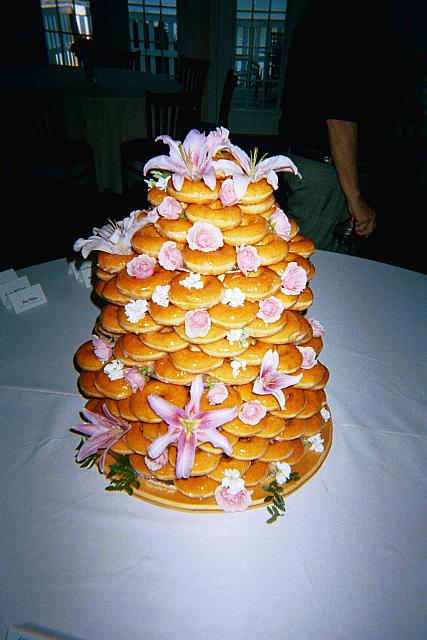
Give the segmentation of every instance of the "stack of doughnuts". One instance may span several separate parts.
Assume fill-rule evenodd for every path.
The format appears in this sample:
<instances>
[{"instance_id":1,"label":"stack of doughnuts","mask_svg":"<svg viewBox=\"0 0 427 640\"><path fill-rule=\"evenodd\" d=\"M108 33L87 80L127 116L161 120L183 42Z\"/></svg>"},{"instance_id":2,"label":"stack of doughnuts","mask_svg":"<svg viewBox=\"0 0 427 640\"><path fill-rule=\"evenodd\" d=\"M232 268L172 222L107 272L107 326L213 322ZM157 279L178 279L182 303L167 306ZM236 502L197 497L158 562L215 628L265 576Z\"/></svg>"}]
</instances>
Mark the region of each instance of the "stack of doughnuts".
<instances>
[{"instance_id":1,"label":"stack of doughnuts","mask_svg":"<svg viewBox=\"0 0 427 640\"><path fill-rule=\"evenodd\" d=\"M98 250L95 289L102 307L91 334L109 345L108 359L98 357L92 336L78 348L75 357L80 392L86 399L86 408L102 415L105 406L110 414L131 428L111 448L106 459L105 473L118 455L126 455L139 480L133 494L149 502L172 508L193 511L221 511L214 494L222 485L226 470L238 471L252 497L251 507L264 505L264 486L276 478L278 463L288 463L298 479L283 485L285 495L295 490L319 469L331 445L332 425L325 392L330 372L320 360L323 341L307 312L314 299L310 283L316 272L310 259L315 249L313 242L300 234L296 221L284 215L275 199L273 186L264 178L250 183L243 198L233 204L225 204L220 197L224 177L218 176L213 190L200 179L185 178L179 190L170 178L165 186L151 186L148 191L149 210L137 213L141 224L133 235L126 255ZM236 417L217 428L230 444L231 454L208 442L197 442L193 465L187 478L176 474L177 442L170 443L166 450L167 458L157 470L150 462L149 447L154 440L167 432L168 426L147 401L153 394L182 409L189 402L191 385L201 375L204 381L201 410L212 411L236 407ZM273 355L278 360L277 371L296 381L283 389L283 402L273 393L257 393L267 359ZM136 390L125 376L111 376L112 365L121 371L132 369L145 379ZM278 234L272 221L277 212L286 218L287 232ZM157 214L163 204L174 205L180 216ZM148 272L142 274L132 267L143 259L151 266ZM260 409L260 418L247 417L247 407ZM129 310L138 306L142 311L135 316ZM296 274L300 286L293 286L292 274ZM166 251L173 250L176 266ZM215 389L223 392L215 397Z\"/></svg>"}]
</instances>

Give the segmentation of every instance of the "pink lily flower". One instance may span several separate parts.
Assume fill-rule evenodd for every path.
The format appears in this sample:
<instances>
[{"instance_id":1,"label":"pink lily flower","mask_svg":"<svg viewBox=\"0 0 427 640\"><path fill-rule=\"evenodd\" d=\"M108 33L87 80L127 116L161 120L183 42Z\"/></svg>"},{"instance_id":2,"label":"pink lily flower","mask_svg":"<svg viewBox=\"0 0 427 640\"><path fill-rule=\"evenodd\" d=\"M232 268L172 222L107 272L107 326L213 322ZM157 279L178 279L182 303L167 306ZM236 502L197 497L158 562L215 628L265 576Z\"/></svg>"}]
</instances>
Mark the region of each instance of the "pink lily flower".
<instances>
[{"instance_id":1,"label":"pink lily flower","mask_svg":"<svg viewBox=\"0 0 427 640\"><path fill-rule=\"evenodd\" d=\"M170 146L169 156L165 155L156 156L148 161L144 167L144 176L149 171L153 169L159 169L170 171L172 175L171 179L175 189L180 192L185 178L194 181L202 179L206 185L210 190L214 190L216 185L216 176L214 167L212 163L212 158L219 149L226 145L222 142L213 145L211 140L207 141L206 135L193 128L187 135L183 142L174 140L168 135L157 136L156 141L161 141Z\"/></svg>"},{"instance_id":2,"label":"pink lily flower","mask_svg":"<svg viewBox=\"0 0 427 640\"><path fill-rule=\"evenodd\" d=\"M104 404L103 409L105 417L99 414L86 409L82 409L82 414L89 422L72 427L72 429L89 437L80 449L76 458L77 462L79 462L103 449L105 450L98 461L98 465L101 472L103 471L106 457L108 450L129 431L130 425L121 422L114 416L110 412Z\"/></svg>"},{"instance_id":3,"label":"pink lily flower","mask_svg":"<svg viewBox=\"0 0 427 640\"><path fill-rule=\"evenodd\" d=\"M237 415L237 407L204 412L199 409L203 392L203 376L197 376L192 382L190 390L190 400L183 409L177 407L157 395L153 394L147 397L148 403L153 410L168 426L168 431L154 440L148 447L148 455L153 459L158 458L170 443L177 442L177 449L176 474L177 478L189 478L194 462L196 446L198 442L204 443L209 442L214 446L222 449L227 455L231 455L232 448L228 440L220 433L216 429L220 426L234 419Z\"/></svg>"},{"instance_id":4,"label":"pink lily flower","mask_svg":"<svg viewBox=\"0 0 427 640\"><path fill-rule=\"evenodd\" d=\"M264 356L261 365L259 377L255 381L253 385L253 392L260 395L265 395L272 394L278 401L281 409L285 409L285 397L282 390L298 383L301 379L303 374L292 376L279 371L277 369L279 362L279 353L270 349Z\"/></svg>"},{"instance_id":5,"label":"pink lily flower","mask_svg":"<svg viewBox=\"0 0 427 640\"><path fill-rule=\"evenodd\" d=\"M264 178L276 190L278 187L278 178L276 172L280 171L290 172L301 177L295 164L287 157L283 155L278 155L267 158L264 155L258 162L258 148L254 149L250 156L236 145L230 144L228 148L237 160L239 165L230 160L222 159L212 161L216 171L220 171L224 174L232 177L235 195L241 200L244 196L250 183L256 182Z\"/></svg>"},{"instance_id":6,"label":"pink lily flower","mask_svg":"<svg viewBox=\"0 0 427 640\"><path fill-rule=\"evenodd\" d=\"M108 224L100 228L93 228L93 235L86 239L80 238L75 241L73 248L76 253L80 251L86 260L91 251L98 250L113 254L117 254L128 255L132 253L131 239L135 232L147 223L147 217L137 217L142 212L137 210L132 212L129 217L117 222L110 220Z\"/></svg>"}]
</instances>

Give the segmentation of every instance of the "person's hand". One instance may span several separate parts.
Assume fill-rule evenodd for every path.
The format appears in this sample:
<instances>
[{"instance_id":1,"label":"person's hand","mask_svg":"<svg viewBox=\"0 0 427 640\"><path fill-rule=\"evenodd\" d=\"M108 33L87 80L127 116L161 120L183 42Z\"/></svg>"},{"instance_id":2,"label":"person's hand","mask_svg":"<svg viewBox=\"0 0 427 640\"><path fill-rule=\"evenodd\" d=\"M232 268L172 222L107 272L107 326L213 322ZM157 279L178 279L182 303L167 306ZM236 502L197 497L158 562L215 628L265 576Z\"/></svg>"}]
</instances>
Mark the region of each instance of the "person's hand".
<instances>
[{"instance_id":1,"label":"person's hand","mask_svg":"<svg viewBox=\"0 0 427 640\"><path fill-rule=\"evenodd\" d=\"M368 237L374 231L376 223L376 213L360 195L347 201L348 208L353 222L353 226L356 234L362 237Z\"/></svg>"}]
</instances>

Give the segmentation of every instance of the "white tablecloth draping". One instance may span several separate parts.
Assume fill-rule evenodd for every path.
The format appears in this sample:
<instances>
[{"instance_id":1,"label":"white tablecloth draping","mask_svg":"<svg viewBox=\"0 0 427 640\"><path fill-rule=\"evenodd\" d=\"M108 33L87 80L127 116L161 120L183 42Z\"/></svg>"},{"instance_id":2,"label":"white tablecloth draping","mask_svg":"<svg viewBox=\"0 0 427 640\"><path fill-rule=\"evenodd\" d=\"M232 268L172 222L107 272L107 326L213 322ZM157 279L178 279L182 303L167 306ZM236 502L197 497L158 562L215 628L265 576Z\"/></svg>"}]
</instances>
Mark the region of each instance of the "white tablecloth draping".
<instances>
[{"instance_id":1,"label":"white tablecloth draping","mask_svg":"<svg viewBox=\"0 0 427 640\"><path fill-rule=\"evenodd\" d=\"M147 131L145 109L145 91L168 92L179 91L180 87L179 83L162 74L152 74L121 69L99 67L95 68L95 82L87 82L82 67L50 66L1 71L3 90L18 89L39 91L57 89L62 89L67 134L69 138L90 143L94 150L97 185L99 191L112 190L118 193L122 192L120 160L120 143L124 141L145 136Z\"/></svg>"},{"instance_id":2,"label":"white tablecloth draping","mask_svg":"<svg viewBox=\"0 0 427 640\"><path fill-rule=\"evenodd\" d=\"M95 469L83 470L73 461L79 438L70 432L84 403L76 389L77 375L71 362L76 348L90 337L97 310L85 285L67 273L67 262L60 260L22 270L32 283L41 282L49 303L19 315L1 308L1 401L2 431L0 531L1 563L0 638L9 626L29 622L86 640L168 640L175 638L214 640L306 640L313 637L317 640L425 640L427 629L425 613L426 577L426 355L425 351L426 277L421 274L362 259L319 251L312 257L317 270L312 286L316 298L309 312L327 328L321 360L332 372L327 391L335 425L332 449L323 467L308 483L288 498L286 516L267 526L265 508L238 514L194 514L177 512L150 505L124 494L104 491L107 482Z\"/></svg>"}]
</instances>

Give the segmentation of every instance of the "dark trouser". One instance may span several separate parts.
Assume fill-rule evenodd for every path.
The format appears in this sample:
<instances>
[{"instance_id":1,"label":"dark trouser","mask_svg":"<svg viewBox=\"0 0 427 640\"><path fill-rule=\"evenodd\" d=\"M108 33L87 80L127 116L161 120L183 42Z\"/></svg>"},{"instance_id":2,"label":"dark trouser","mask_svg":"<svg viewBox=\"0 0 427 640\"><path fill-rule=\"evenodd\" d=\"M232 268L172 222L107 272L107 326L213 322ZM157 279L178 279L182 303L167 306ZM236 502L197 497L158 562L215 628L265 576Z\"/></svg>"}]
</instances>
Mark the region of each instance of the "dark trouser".
<instances>
[{"instance_id":1,"label":"dark trouser","mask_svg":"<svg viewBox=\"0 0 427 640\"><path fill-rule=\"evenodd\" d=\"M348 246L341 247L333 233L336 225L349 217L349 213L344 195L340 186L335 169L332 165L304 158L290 153L289 156L297 166L302 178L301 179L289 173L282 174L285 185L286 199L287 203L285 212L296 220L300 228L300 233L312 239L318 249L346 253L350 253Z\"/></svg>"}]
</instances>

